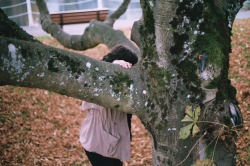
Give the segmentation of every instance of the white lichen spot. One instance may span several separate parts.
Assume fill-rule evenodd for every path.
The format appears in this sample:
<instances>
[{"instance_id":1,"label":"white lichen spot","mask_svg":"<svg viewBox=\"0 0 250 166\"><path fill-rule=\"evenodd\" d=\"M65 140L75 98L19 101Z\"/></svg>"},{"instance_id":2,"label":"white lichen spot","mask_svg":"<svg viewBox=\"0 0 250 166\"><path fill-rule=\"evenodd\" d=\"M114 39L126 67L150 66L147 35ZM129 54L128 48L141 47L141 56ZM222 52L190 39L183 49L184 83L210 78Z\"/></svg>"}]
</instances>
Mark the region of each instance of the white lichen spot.
<instances>
[{"instance_id":1,"label":"white lichen spot","mask_svg":"<svg viewBox=\"0 0 250 166\"><path fill-rule=\"evenodd\" d=\"M99 68L97 67L94 69L97 71L99 71Z\"/></svg>"},{"instance_id":2,"label":"white lichen spot","mask_svg":"<svg viewBox=\"0 0 250 166\"><path fill-rule=\"evenodd\" d=\"M18 49L14 46L16 45L10 44L8 46L9 52L11 56L11 61L7 62L4 63L9 63L10 66L8 66L12 68L9 70L14 71L15 71L19 74L21 73L24 66L26 66L21 62L23 61L25 61L21 59L21 55L18 55Z\"/></svg>"},{"instance_id":3,"label":"white lichen spot","mask_svg":"<svg viewBox=\"0 0 250 166\"><path fill-rule=\"evenodd\" d=\"M185 43L183 47L186 49L187 47L188 49L188 44Z\"/></svg>"},{"instance_id":4,"label":"white lichen spot","mask_svg":"<svg viewBox=\"0 0 250 166\"><path fill-rule=\"evenodd\" d=\"M147 91L145 90L143 90L143 94L146 95L147 93Z\"/></svg>"},{"instance_id":5,"label":"white lichen spot","mask_svg":"<svg viewBox=\"0 0 250 166\"><path fill-rule=\"evenodd\" d=\"M228 16L228 27L231 28L232 26L232 21L231 17Z\"/></svg>"},{"instance_id":6,"label":"white lichen spot","mask_svg":"<svg viewBox=\"0 0 250 166\"><path fill-rule=\"evenodd\" d=\"M204 70L206 71L203 71L202 74L201 72L199 76L203 79L206 80L212 79L213 78L213 74L208 71Z\"/></svg>"},{"instance_id":7,"label":"white lichen spot","mask_svg":"<svg viewBox=\"0 0 250 166\"><path fill-rule=\"evenodd\" d=\"M87 68L90 68L91 67L91 63L89 62L87 62L86 65Z\"/></svg>"},{"instance_id":8,"label":"white lichen spot","mask_svg":"<svg viewBox=\"0 0 250 166\"><path fill-rule=\"evenodd\" d=\"M187 98L190 98L191 96L192 95L187 95Z\"/></svg>"},{"instance_id":9,"label":"white lichen spot","mask_svg":"<svg viewBox=\"0 0 250 166\"><path fill-rule=\"evenodd\" d=\"M103 81L105 77L106 76L100 76L99 75L98 80Z\"/></svg>"},{"instance_id":10,"label":"white lichen spot","mask_svg":"<svg viewBox=\"0 0 250 166\"><path fill-rule=\"evenodd\" d=\"M11 54L12 59L16 61L16 55L17 51L16 47L12 44L9 44L8 47L9 51Z\"/></svg>"},{"instance_id":11,"label":"white lichen spot","mask_svg":"<svg viewBox=\"0 0 250 166\"><path fill-rule=\"evenodd\" d=\"M132 88L134 88L132 83L129 88L130 92L131 91L135 90Z\"/></svg>"},{"instance_id":12,"label":"white lichen spot","mask_svg":"<svg viewBox=\"0 0 250 166\"><path fill-rule=\"evenodd\" d=\"M39 77L44 77L45 75L44 71L43 73L40 73L36 75Z\"/></svg>"},{"instance_id":13,"label":"white lichen spot","mask_svg":"<svg viewBox=\"0 0 250 166\"><path fill-rule=\"evenodd\" d=\"M80 82L84 80L84 76L82 75L80 75L77 79L78 82Z\"/></svg>"},{"instance_id":14,"label":"white lichen spot","mask_svg":"<svg viewBox=\"0 0 250 166\"><path fill-rule=\"evenodd\" d=\"M186 16L183 17L183 22L187 24L191 23L190 22L189 18Z\"/></svg>"},{"instance_id":15,"label":"white lichen spot","mask_svg":"<svg viewBox=\"0 0 250 166\"><path fill-rule=\"evenodd\" d=\"M148 106L148 102L146 102L145 105L146 108Z\"/></svg>"},{"instance_id":16,"label":"white lichen spot","mask_svg":"<svg viewBox=\"0 0 250 166\"><path fill-rule=\"evenodd\" d=\"M200 23L204 22L204 18L200 19L199 18L199 23Z\"/></svg>"},{"instance_id":17,"label":"white lichen spot","mask_svg":"<svg viewBox=\"0 0 250 166\"><path fill-rule=\"evenodd\" d=\"M169 128L166 130L171 131L176 131L176 128Z\"/></svg>"},{"instance_id":18,"label":"white lichen spot","mask_svg":"<svg viewBox=\"0 0 250 166\"><path fill-rule=\"evenodd\" d=\"M152 1L149 1L150 6L153 7L154 7L154 5Z\"/></svg>"},{"instance_id":19,"label":"white lichen spot","mask_svg":"<svg viewBox=\"0 0 250 166\"><path fill-rule=\"evenodd\" d=\"M60 85L65 85L64 82L61 82Z\"/></svg>"}]
</instances>

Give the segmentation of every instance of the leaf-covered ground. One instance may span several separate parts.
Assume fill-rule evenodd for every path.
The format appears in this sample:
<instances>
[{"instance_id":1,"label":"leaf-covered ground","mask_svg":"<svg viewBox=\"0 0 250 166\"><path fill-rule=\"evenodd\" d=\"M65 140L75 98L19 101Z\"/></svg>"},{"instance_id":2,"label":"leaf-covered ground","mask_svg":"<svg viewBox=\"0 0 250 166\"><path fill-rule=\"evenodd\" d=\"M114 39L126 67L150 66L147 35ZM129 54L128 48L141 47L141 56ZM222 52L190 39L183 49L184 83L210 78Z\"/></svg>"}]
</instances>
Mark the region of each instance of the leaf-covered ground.
<instances>
[{"instance_id":1,"label":"leaf-covered ground","mask_svg":"<svg viewBox=\"0 0 250 166\"><path fill-rule=\"evenodd\" d=\"M79 129L86 112L81 111L80 105L82 101L43 90L6 86L2 86L0 90L0 165L7 166L18 166L23 165L27 166L34 165L54 165L58 166L63 165L71 166L84 165L89 166L90 164L79 142ZM243 130L239 132L239 138L237 142L238 149L237 158L237 166L248 166L250 162L250 105L250 33L250 19L246 20L237 20L234 25L233 38L233 48L230 60L230 77L234 86L238 89L237 97L240 103L240 107L244 116L245 124ZM133 138L131 145L132 160L123 164L127 166L148 166L152 165L151 148L150 136L136 116L133 116L132 123L132 132ZM80 52L86 55L99 59L108 52L107 48L102 44L96 48ZM46 44L60 47L56 41L48 37L38 38ZM130 30L123 30L129 37Z\"/></svg>"},{"instance_id":2,"label":"leaf-covered ground","mask_svg":"<svg viewBox=\"0 0 250 166\"><path fill-rule=\"evenodd\" d=\"M237 165L240 166L250 166L250 128L249 130L250 124L250 27L250 19L245 19L241 20L236 20L233 27L232 46L232 52L230 58L230 77L233 84L237 90L237 97L244 119L244 128L238 133L238 137L237 148L238 146Z\"/></svg>"}]
</instances>

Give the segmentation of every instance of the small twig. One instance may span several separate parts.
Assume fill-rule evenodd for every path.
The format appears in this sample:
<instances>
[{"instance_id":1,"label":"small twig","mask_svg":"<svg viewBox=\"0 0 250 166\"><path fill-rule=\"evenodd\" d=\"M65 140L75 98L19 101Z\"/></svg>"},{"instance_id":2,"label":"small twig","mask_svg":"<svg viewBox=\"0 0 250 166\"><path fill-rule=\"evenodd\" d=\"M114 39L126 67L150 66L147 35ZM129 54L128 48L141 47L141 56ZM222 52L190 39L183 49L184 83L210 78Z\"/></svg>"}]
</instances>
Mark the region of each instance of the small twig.
<instances>
[{"instance_id":1,"label":"small twig","mask_svg":"<svg viewBox=\"0 0 250 166\"><path fill-rule=\"evenodd\" d=\"M215 143L212 157L212 162L213 164L215 151L219 138L220 134L217 138L216 143Z\"/></svg>"},{"instance_id":2,"label":"small twig","mask_svg":"<svg viewBox=\"0 0 250 166\"><path fill-rule=\"evenodd\" d=\"M209 123L218 125L222 126L226 128L227 128L229 127L225 125L220 123L208 121L196 121L199 123Z\"/></svg>"},{"instance_id":3,"label":"small twig","mask_svg":"<svg viewBox=\"0 0 250 166\"><path fill-rule=\"evenodd\" d=\"M210 141L206 147L202 150L200 151L202 152L206 150L214 141L216 139L217 139L218 136L216 137L211 141Z\"/></svg>"}]
</instances>

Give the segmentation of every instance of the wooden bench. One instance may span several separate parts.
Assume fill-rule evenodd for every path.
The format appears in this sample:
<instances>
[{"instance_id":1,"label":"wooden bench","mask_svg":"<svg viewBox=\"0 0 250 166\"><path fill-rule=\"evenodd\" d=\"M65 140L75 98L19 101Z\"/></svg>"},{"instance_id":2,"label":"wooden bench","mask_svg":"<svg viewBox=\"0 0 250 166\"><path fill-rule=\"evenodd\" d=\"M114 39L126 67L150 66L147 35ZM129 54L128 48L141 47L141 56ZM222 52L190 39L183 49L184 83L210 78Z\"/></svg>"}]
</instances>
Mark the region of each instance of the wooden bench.
<instances>
[{"instance_id":1,"label":"wooden bench","mask_svg":"<svg viewBox=\"0 0 250 166\"><path fill-rule=\"evenodd\" d=\"M106 9L96 9L92 10L85 10L69 11L65 12L51 13L50 16L51 20L56 23L58 23L62 28L63 26L64 25L73 24L86 23L90 22L93 19L101 21L104 21L105 19L108 15L108 10Z\"/></svg>"}]
</instances>

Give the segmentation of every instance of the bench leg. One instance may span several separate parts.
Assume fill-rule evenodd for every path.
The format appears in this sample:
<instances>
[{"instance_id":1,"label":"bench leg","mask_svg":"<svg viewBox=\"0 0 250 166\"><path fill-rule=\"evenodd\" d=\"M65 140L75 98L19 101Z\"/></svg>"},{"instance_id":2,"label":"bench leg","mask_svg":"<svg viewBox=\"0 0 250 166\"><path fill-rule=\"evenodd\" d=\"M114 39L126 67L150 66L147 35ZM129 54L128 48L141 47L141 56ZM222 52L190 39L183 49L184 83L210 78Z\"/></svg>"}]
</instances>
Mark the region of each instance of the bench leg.
<instances>
[{"instance_id":1,"label":"bench leg","mask_svg":"<svg viewBox=\"0 0 250 166\"><path fill-rule=\"evenodd\" d=\"M97 19L99 22L100 18L100 13L101 12L97 11Z\"/></svg>"},{"instance_id":2,"label":"bench leg","mask_svg":"<svg viewBox=\"0 0 250 166\"><path fill-rule=\"evenodd\" d=\"M60 18L60 25L63 30L63 17L61 13Z\"/></svg>"}]
</instances>

